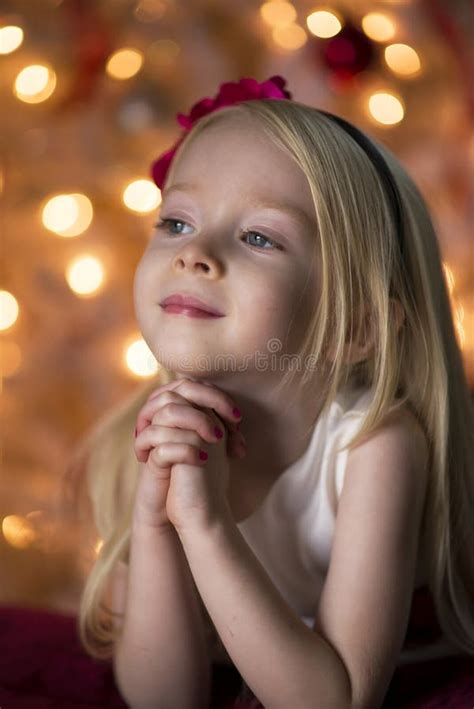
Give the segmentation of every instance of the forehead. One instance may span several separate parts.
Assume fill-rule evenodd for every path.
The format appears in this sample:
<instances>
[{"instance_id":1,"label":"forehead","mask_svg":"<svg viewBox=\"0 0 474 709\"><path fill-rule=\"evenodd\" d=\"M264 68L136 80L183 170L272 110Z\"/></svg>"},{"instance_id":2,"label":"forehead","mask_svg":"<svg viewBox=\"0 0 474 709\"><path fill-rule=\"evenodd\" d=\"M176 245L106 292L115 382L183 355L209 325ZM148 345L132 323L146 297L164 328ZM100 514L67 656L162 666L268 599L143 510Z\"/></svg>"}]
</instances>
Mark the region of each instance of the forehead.
<instances>
[{"instance_id":1,"label":"forehead","mask_svg":"<svg viewBox=\"0 0 474 709\"><path fill-rule=\"evenodd\" d=\"M301 209L307 211L314 219L314 205L309 185L305 174L292 158L272 140L254 120L240 116L233 116L209 125L184 145L175 158L172 171L172 178L166 183L188 183L198 184L201 190L216 195L216 199L233 195L251 201L251 197L266 196L268 201L281 202L290 202Z\"/></svg>"}]
</instances>

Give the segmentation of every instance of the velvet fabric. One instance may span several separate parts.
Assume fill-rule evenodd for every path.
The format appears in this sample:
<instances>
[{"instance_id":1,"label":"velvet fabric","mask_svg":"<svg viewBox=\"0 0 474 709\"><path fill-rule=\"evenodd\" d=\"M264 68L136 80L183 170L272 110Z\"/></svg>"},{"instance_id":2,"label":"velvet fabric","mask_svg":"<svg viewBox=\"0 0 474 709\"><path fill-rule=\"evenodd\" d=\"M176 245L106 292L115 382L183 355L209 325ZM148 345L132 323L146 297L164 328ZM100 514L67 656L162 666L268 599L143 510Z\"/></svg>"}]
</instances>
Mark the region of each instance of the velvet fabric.
<instances>
[{"instance_id":1,"label":"velvet fabric","mask_svg":"<svg viewBox=\"0 0 474 709\"><path fill-rule=\"evenodd\" d=\"M111 661L95 660L86 654L79 642L76 617L42 609L0 606L0 708L5 709L119 709L127 707L116 686ZM397 669L389 687L382 709L474 709L474 658L461 655L406 665ZM214 664L213 669L212 697L210 709L261 709L263 705L251 694L242 692L242 679L236 668ZM439 631L427 588L414 593L411 618L405 645L409 646L423 638L427 642L433 639Z\"/></svg>"}]
</instances>

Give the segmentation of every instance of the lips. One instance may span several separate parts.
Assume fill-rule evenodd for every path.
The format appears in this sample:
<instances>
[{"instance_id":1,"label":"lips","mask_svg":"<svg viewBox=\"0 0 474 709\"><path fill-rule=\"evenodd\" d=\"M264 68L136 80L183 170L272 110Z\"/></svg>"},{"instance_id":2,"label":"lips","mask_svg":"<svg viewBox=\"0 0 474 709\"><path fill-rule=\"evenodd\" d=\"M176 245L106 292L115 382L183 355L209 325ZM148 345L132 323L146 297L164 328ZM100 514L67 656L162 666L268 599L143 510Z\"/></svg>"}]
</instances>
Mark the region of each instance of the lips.
<instances>
[{"instance_id":1,"label":"lips","mask_svg":"<svg viewBox=\"0 0 474 709\"><path fill-rule=\"evenodd\" d=\"M160 303L161 307L165 307L171 305L192 309L204 312L215 317L223 317L224 314L204 301L197 297L185 294L176 293L167 297L162 301Z\"/></svg>"}]
</instances>

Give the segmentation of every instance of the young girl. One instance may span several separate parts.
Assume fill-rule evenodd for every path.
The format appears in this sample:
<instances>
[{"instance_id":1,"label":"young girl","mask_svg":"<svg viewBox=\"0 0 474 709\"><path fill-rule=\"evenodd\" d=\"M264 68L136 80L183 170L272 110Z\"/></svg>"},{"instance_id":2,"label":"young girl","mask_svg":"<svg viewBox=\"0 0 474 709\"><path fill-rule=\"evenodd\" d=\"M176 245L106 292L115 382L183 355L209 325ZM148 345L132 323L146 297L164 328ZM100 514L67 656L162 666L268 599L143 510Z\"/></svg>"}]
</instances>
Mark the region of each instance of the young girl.
<instances>
[{"instance_id":1,"label":"young girl","mask_svg":"<svg viewBox=\"0 0 474 709\"><path fill-rule=\"evenodd\" d=\"M473 415L436 238L426 206L417 188L390 152L338 117L292 100L281 76L260 84L251 78L223 85L217 97L196 103L189 116L177 116L185 130L177 145L155 163L153 175L163 194L159 220L135 275L135 311L144 338L161 366L160 375L91 433L79 454L87 454L87 481L96 529L104 543L85 585L80 610L80 638L91 656L112 658L118 687L129 706L176 708L243 706L339 709L421 705L425 699L472 701L474 638L474 464ZM398 671L415 662L426 667L441 662L402 702L394 689ZM217 697L217 668L228 664L241 680L240 702ZM414 616L415 598L425 611L432 607L432 618Z\"/></svg>"}]
</instances>

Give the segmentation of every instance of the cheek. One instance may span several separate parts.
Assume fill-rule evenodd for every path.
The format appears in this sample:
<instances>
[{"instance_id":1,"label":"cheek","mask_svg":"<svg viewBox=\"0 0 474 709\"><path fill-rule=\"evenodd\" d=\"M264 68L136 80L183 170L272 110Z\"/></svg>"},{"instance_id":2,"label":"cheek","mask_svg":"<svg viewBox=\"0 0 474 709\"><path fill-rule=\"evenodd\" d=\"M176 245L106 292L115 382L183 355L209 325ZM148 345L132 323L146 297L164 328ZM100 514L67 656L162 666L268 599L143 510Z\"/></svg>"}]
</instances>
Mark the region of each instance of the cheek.
<instances>
[{"instance_id":1,"label":"cheek","mask_svg":"<svg viewBox=\"0 0 474 709\"><path fill-rule=\"evenodd\" d=\"M133 296L135 312L139 322L146 312L146 310L151 304L152 293L150 292L151 288L151 275L149 265L147 259L143 256L138 265L135 271L133 285ZM158 290L155 294L157 300L159 295Z\"/></svg>"},{"instance_id":2,"label":"cheek","mask_svg":"<svg viewBox=\"0 0 474 709\"><path fill-rule=\"evenodd\" d=\"M287 275L275 273L271 274L261 273L251 282L246 282L240 290L240 304L239 311L248 315L247 326L270 337L279 337L289 321L294 305L294 297Z\"/></svg>"}]
</instances>

